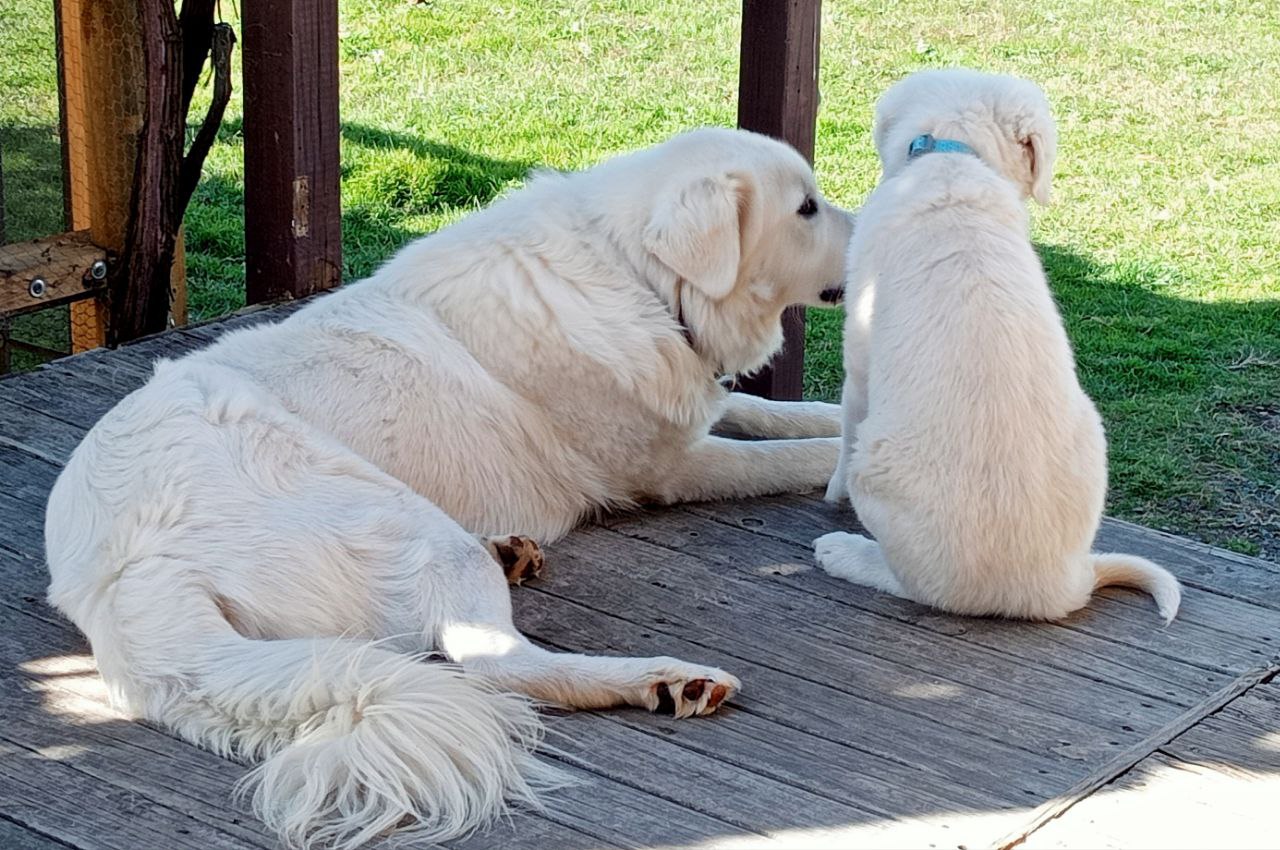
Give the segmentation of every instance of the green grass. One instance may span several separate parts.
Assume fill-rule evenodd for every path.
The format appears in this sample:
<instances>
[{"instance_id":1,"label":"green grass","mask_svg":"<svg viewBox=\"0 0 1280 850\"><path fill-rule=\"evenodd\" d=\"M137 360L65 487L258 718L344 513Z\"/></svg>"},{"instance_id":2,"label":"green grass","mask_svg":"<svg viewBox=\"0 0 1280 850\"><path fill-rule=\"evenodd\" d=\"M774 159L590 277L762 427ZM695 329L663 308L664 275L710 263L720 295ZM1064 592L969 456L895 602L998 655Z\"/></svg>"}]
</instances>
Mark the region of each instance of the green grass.
<instances>
[{"instance_id":1,"label":"green grass","mask_svg":"<svg viewBox=\"0 0 1280 850\"><path fill-rule=\"evenodd\" d=\"M1076 0L891 2L826 1L823 24L822 102L816 167L829 197L856 207L879 174L869 135L872 102L892 81L917 68L960 64L1023 75L1041 83L1055 107L1061 138L1054 206L1034 215L1033 230L1077 352L1083 382L1103 413L1111 440L1112 514L1247 552L1280 559L1280 122L1280 3L1147 0L1119 4ZM657 0L344 0L341 7L342 137L345 275L352 280L368 273L405 240L441 227L521 182L530 165L577 168L697 124L729 124L735 119L739 2ZM216 316L243 302L242 168L237 98L186 221L192 317ZM840 382L839 313L813 313L808 335L807 391L814 397L835 398ZM48 99L28 98L46 111L0 104L8 178L11 133L49 127ZM48 85L52 75L16 69L7 39L0 88ZM17 0L18 8L43 14L48 1Z\"/></svg>"}]
</instances>

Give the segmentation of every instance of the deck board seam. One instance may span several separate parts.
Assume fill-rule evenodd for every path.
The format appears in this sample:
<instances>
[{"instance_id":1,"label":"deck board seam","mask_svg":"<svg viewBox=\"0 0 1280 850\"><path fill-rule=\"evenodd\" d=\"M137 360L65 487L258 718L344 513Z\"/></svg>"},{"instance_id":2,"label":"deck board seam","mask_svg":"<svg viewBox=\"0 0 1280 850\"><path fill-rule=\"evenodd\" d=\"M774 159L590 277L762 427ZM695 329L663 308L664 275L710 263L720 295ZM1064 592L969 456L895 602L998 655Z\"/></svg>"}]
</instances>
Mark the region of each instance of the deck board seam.
<instances>
[{"instance_id":1,"label":"deck board seam","mask_svg":"<svg viewBox=\"0 0 1280 850\"><path fill-rule=\"evenodd\" d=\"M629 789L643 796L658 799L676 806L685 811L708 818L733 829L767 838L767 833L742 823L738 823L728 819L723 815L697 809L682 802L676 797L661 794L620 777L616 778L606 774L585 759L570 757L555 751L546 751L543 756L589 773L606 781ZM600 838L593 833L591 837Z\"/></svg>"},{"instance_id":2,"label":"deck board seam","mask_svg":"<svg viewBox=\"0 0 1280 850\"><path fill-rule=\"evenodd\" d=\"M6 446L22 453L28 456L56 466L60 469L65 465L63 461L59 459L45 454L38 449L16 440L0 435L0 446Z\"/></svg>"},{"instance_id":3,"label":"deck board seam","mask_svg":"<svg viewBox=\"0 0 1280 850\"><path fill-rule=\"evenodd\" d=\"M0 811L0 820L10 823L23 830L47 840L72 850L81 850L81 845L72 844L57 836L46 832L32 825L21 822L5 812Z\"/></svg>"},{"instance_id":4,"label":"deck board seam","mask_svg":"<svg viewBox=\"0 0 1280 850\"><path fill-rule=\"evenodd\" d=\"M1149 647L1138 644L1122 636L1113 636L1102 634L1069 624L1057 623L1059 627L1081 634L1110 641L1130 649L1146 652L1166 660L1177 662L1196 669L1237 677L1255 668L1239 669L1189 660L1153 647ZM1272 655L1271 662L1280 659L1280 655Z\"/></svg>"},{"instance_id":5,"label":"deck board seam","mask_svg":"<svg viewBox=\"0 0 1280 850\"><path fill-rule=\"evenodd\" d=\"M228 830L213 820L180 809L156 799L154 794L140 790L125 787L102 777L91 771L85 770L72 761L58 761L60 766L104 785L126 791L131 795L146 800L149 805L170 812L180 820L185 819L199 823L236 844L262 848L262 850L275 850L275 842L267 843L249 840L244 836ZM4 740L41 759L45 758L38 749L6 736ZM208 801L193 798L172 786L170 790L184 798L203 805L209 805Z\"/></svg>"},{"instance_id":6,"label":"deck board seam","mask_svg":"<svg viewBox=\"0 0 1280 850\"><path fill-rule=\"evenodd\" d=\"M19 614L24 615L36 620L64 630L68 630L69 626L67 622L60 619L43 616L28 609L22 606L0 598L0 604L9 609L14 611ZM80 632L71 628L69 633L74 632L75 637L81 637Z\"/></svg>"},{"instance_id":7,"label":"deck board seam","mask_svg":"<svg viewBox=\"0 0 1280 850\"><path fill-rule=\"evenodd\" d=\"M851 801L845 798L804 786L800 786L782 776L760 769L760 766L738 763L721 758L689 745L686 739L682 739L678 736L664 736L609 714L599 713L600 717L613 724L666 742L692 753L697 754L746 773L779 783L813 796L836 804L862 816L873 816L879 818L894 818L893 813ZM835 744L840 743L820 738L824 743Z\"/></svg>"},{"instance_id":8,"label":"deck board seam","mask_svg":"<svg viewBox=\"0 0 1280 850\"><path fill-rule=\"evenodd\" d=\"M81 432L87 434L90 429L79 423L64 418L51 411L35 406L31 403L20 398L16 398L11 395L0 393L7 401L30 412L47 417ZM4 389L4 384L0 382L0 391Z\"/></svg>"},{"instance_id":9,"label":"deck board seam","mask_svg":"<svg viewBox=\"0 0 1280 850\"><path fill-rule=\"evenodd\" d=\"M1253 688L1274 678L1280 671L1280 663L1274 662L1248 671L1109 761L1092 774L1034 810L1021 828L1005 835L989 845L992 850L1010 850L1023 842L1032 834L1046 824L1060 817L1101 788L1117 780L1141 762L1205 719L1217 713Z\"/></svg>"}]
</instances>

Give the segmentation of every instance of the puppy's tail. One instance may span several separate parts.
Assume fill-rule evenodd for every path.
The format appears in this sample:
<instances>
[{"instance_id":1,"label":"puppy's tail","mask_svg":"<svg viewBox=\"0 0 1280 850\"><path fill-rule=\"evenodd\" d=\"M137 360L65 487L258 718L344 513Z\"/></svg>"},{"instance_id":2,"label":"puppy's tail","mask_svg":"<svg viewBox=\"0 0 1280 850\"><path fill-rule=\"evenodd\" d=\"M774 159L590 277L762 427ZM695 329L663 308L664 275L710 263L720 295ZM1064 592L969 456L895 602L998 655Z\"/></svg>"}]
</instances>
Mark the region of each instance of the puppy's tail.
<instances>
[{"instance_id":1,"label":"puppy's tail","mask_svg":"<svg viewBox=\"0 0 1280 850\"><path fill-rule=\"evenodd\" d=\"M1164 617L1166 625L1172 622L1180 606L1181 592L1179 581L1164 568L1144 558L1131 555L1111 553L1095 553L1091 556L1095 572L1094 589L1115 585L1125 586L1143 590L1153 597L1159 612Z\"/></svg>"}]
</instances>

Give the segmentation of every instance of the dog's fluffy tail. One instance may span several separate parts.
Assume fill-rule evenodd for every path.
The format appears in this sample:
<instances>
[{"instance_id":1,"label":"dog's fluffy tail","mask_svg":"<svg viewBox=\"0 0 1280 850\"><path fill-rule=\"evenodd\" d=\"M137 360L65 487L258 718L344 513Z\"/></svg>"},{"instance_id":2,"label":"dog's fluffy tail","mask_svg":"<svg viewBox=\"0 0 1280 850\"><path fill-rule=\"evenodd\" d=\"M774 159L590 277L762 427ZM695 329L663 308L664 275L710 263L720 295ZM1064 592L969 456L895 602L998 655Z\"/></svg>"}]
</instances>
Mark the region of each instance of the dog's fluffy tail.
<instances>
[{"instance_id":1,"label":"dog's fluffy tail","mask_svg":"<svg viewBox=\"0 0 1280 850\"><path fill-rule=\"evenodd\" d=\"M252 794L253 810L290 846L320 845L347 850L401 826L429 843L464 834L502 814L513 801L537 806L536 791L557 783L558 772L531 757L543 729L528 699L496 691L449 665L432 663L360 642L337 639L254 640L235 636L219 637L201 649L199 659L178 684L147 694L147 714L188 738L223 753L263 761L245 778L243 789Z\"/></svg>"},{"instance_id":2,"label":"dog's fluffy tail","mask_svg":"<svg viewBox=\"0 0 1280 850\"><path fill-rule=\"evenodd\" d=\"M1164 568L1144 558L1131 555L1111 553L1096 553L1091 556L1095 572L1094 589L1115 585L1133 587L1144 591L1152 596L1160 613L1164 617L1166 625L1172 622L1180 606L1181 592L1179 581Z\"/></svg>"}]
</instances>

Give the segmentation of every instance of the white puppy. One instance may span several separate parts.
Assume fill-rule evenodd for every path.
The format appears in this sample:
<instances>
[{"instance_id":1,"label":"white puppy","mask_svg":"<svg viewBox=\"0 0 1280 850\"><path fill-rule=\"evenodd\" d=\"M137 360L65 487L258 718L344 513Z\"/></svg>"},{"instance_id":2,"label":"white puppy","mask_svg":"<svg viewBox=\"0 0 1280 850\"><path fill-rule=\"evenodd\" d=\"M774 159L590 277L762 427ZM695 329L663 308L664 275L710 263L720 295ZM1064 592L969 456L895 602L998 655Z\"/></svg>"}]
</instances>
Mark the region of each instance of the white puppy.
<instances>
[{"instance_id":1,"label":"white puppy","mask_svg":"<svg viewBox=\"0 0 1280 850\"><path fill-rule=\"evenodd\" d=\"M1056 620L1085 605L1096 587L1129 584L1150 591L1166 621L1173 619L1180 601L1180 586L1169 572L1138 556L1090 554L1106 492L1106 444L1100 417L1078 383L1071 349L1028 233L1025 197L1048 201L1057 134L1040 89L1027 81L957 70L918 73L895 85L878 104L875 137L884 168L883 180L863 208L850 250L845 351L844 423L847 447L827 493L834 500L848 492L860 520L878 541L846 533L831 533L814 541L818 563L832 575L954 613Z\"/></svg>"},{"instance_id":2,"label":"white puppy","mask_svg":"<svg viewBox=\"0 0 1280 850\"><path fill-rule=\"evenodd\" d=\"M528 800L553 772L529 757L541 727L525 696L579 708L668 705L679 717L711 713L739 687L724 671L668 658L606 658L545 651L515 631L504 574L491 555L518 552L520 541L475 539L515 529L555 538L591 511L618 502L759 493L817 486L834 468L839 438L738 443L706 436L715 418L791 436L838 432L838 410L761 402L725 394L716 377L758 367L778 348L780 311L790 303L815 303L842 275L850 218L822 201L804 159L782 144L748 133L702 130L578 175L547 177L465 221L410 246L371 279L326 297L280 324L233 333L206 351L158 365L153 379L102 418L74 453L51 493L45 527L51 601L85 632L117 704L220 752L266 761L254 772L256 810L289 842L353 846L407 821L429 841L461 834L502 812L507 800ZM421 662L423 652L440 652L456 666Z\"/></svg>"}]
</instances>

